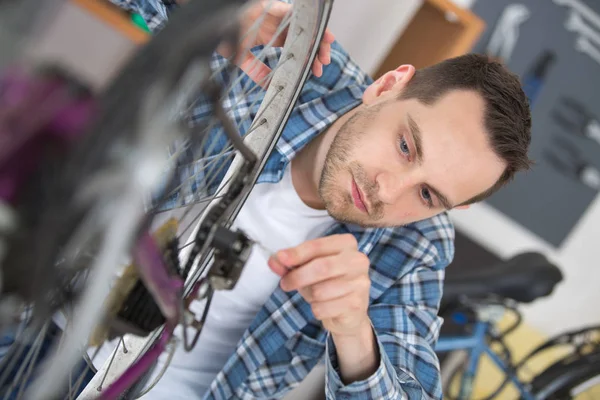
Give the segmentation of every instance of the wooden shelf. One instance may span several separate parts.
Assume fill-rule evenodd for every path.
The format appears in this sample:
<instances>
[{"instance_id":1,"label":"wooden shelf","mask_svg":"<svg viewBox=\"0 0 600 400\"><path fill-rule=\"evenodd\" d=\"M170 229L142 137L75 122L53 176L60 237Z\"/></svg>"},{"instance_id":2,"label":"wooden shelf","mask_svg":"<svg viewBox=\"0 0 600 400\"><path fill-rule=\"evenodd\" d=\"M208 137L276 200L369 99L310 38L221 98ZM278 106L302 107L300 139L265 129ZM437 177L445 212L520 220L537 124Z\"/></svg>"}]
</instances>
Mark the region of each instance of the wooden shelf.
<instances>
[{"instance_id":1,"label":"wooden shelf","mask_svg":"<svg viewBox=\"0 0 600 400\"><path fill-rule=\"evenodd\" d=\"M485 27L484 21L470 11L456 6L451 0L425 0L378 69L374 77L376 79L384 73L394 69L403 64L411 64L418 68L425 67L453 57L468 53L479 38Z\"/></svg>"},{"instance_id":2,"label":"wooden shelf","mask_svg":"<svg viewBox=\"0 0 600 400\"><path fill-rule=\"evenodd\" d=\"M124 11L106 0L70 0L70 1L93 15L110 26L125 37L137 44L145 43L149 37L147 33L133 24Z\"/></svg>"}]
</instances>

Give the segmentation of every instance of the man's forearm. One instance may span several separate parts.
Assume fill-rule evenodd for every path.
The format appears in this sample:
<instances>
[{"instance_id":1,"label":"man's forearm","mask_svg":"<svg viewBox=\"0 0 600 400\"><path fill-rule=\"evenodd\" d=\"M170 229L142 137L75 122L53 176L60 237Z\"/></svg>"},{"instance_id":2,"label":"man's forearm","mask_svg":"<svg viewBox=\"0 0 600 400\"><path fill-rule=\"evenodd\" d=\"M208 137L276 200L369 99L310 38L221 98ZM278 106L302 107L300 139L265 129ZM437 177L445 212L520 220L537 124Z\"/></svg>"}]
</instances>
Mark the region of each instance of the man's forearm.
<instances>
[{"instance_id":1,"label":"man's forearm","mask_svg":"<svg viewBox=\"0 0 600 400\"><path fill-rule=\"evenodd\" d=\"M376 338L371 325L368 321L362 329L355 335L338 335L332 334L332 338L335 345L340 376L344 384L346 385L369 378L377 369L380 363L380 356Z\"/></svg>"}]
</instances>

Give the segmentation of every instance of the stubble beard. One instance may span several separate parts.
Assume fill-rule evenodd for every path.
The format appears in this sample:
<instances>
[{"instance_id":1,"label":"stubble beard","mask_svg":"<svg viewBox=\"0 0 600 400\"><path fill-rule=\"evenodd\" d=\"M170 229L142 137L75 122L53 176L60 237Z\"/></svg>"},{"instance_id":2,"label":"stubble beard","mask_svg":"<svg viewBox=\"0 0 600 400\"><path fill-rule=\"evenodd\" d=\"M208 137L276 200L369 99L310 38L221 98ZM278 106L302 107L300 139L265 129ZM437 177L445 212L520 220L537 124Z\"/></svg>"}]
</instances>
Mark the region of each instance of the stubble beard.
<instances>
[{"instance_id":1,"label":"stubble beard","mask_svg":"<svg viewBox=\"0 0 600 400\"><path fill-rule=\"evenodd\" d=\"M333 218L342 223L356 224L366 227L379 227L383 225L379 222L384 216L383 204L377 200L377 185L369 180L366 172L359 162L351 160L352 150L366 130L366 123L370 119L372 111L361 111L356 113L347 121L342 126L336 135L328 152L325 161L319 184L318 193L328 212ZM345 187L340 184L340 180L347 175L352 176L360 186L364 194L369 200L370 206L369 215L363 214L356 209L349 187Z\"/></svg>"}]
</instances>

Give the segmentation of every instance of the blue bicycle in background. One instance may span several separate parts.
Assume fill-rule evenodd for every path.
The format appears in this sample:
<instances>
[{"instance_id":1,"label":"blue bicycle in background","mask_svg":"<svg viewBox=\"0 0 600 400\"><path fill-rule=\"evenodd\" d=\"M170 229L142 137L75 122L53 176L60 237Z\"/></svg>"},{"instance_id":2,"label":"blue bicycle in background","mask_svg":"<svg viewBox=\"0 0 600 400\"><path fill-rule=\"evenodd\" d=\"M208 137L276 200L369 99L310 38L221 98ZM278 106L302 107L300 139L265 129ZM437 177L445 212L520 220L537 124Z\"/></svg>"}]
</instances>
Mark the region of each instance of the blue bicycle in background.
<instances>
[{"instance_id":1,"label":"blue bicycle in background","mask_svg":"<svg viewBox=\"0 0 600 400\"><path fill-rule=\"evenodd\" d=\"M472 400L474 380L482 355L486 354L504 375L503 382L484 399L500 399L499 395L508 383L512 383L519 394L518 398L526 400L541 399L561 400L566 399L599 399L600 387L600 325L566 333L549 340L535 349L516 364L505 341L506 335L514 331L521 324L521 316L516 307L519 303L528 303L550 294L562 278L561 271L541 254L532 252L518 255L493 267L472 272L446 276L444 296L440 313L449 323L459 327L460 333L455 335L441 334L435 349L442 359L446 355L442 368L445 399ZM520 380L518 373L533 358L544 352L560 347L569 349L568 353L529 381ZM508 328L499 332L496 325L506 312L514 313L517 321Z\"/></svg>"}]
</instances>

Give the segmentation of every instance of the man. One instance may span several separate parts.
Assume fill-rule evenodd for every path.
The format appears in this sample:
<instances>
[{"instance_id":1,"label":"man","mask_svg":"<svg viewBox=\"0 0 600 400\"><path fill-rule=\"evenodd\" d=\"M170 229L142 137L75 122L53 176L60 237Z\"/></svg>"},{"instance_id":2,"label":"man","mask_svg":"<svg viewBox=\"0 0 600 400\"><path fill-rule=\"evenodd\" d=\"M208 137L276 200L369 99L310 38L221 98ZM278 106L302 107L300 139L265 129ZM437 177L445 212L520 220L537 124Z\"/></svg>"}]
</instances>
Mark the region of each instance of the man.
<instances>
[{"instance_id":1,"label":"man","mask_svg":"<svg viewBox=\"0 0 600 400\"><path fill-rule=\"evenodd\" d=\"M433 349L442 323L437 314L442 292L444 269L453 258L453 229L445 211L483 200L507 183L518 171L529 168L530 116L527 101L516 76L499 64L477 55L462 56L418 71L411 65L402 65L373 82L326 33L308 82L275 150L235 225L276 252L274 256L256 249L234 291L216 294L198 345L189 353L177 352L165 375L148 397L178 399L280 398L297 385L319 361L326 365L326 395L328 399L442 398L438 361ZM173 5L157 1L112 0L123 7L142 14L151 28L158 29ZM279 2L269 10L269 17L279 22L290 6ZM268 64L247 71L257 82L272 66ZM239 64L247 69L249 56Z\"/></svg>"}]
</instances>

